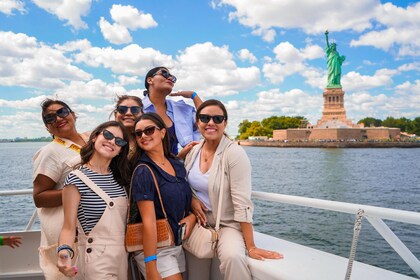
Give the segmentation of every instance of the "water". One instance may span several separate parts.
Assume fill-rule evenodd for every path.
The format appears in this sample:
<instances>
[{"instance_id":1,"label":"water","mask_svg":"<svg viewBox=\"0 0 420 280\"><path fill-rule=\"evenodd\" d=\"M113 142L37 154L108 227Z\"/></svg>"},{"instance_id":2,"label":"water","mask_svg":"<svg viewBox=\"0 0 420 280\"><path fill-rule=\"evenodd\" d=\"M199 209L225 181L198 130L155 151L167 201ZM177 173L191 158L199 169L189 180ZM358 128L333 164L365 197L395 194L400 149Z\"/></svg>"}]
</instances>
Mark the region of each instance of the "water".
<instances>
[{"instance_id":1,"label":"water","mask_svg":"<svg viewBox=\"0 0 420 280\"><path fill-rule=\"evenodd\" d=\"M309 197L414 211L420 212L420 193L418 189L420 178L420 149L337 149L244 147L250 158L253 168L253 186L254 190ZM355 217L351 215L307 208L259 201L255 201L254 225L256 230L291 241L345 257L349 255ZM0 190L13 189L25 189L31 187L31 159L36 150L47 143L0 143ZM411 270L365 219L363 223L356 255L356 260L409 275L416 276ZM22 230L30 217L34 206L31 196L0 197L0 231L15 230ZM415 255L420 258L420 233L418 226L389 221L385 221Z\"/></svg>"}]
</instances>

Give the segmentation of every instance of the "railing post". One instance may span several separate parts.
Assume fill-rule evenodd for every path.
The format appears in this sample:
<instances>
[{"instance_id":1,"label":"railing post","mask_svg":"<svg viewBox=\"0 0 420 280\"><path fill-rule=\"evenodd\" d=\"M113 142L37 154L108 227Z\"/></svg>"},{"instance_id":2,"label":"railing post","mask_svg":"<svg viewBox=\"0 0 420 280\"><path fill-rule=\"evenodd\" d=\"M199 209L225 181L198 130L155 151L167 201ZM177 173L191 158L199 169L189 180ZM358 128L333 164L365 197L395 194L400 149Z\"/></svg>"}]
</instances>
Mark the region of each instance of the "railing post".
<instances>
[{"instance_id":1,"label":"railing post","mask_svg":"<svg viewBox=\"0 0 420 280\"><path fill-rule=\"evenodd\" d=\"M28 231L32 229L34 223L37 216L37 210L35 209L25 229L25 231Z\"/></svg>"},{"instance_id":2,"label":"railing post","mask_svg":"<svg viewBox=\"0 0 420 280\"><path fill-rule=\"evenodd\" d=\"M394 233L381 219L374 217L370 217L366 216L367 219L377 231L389 244L400 256L410 267L420 278L420 262L415 256L405 245Z\"/></svg>"}]
</instances>

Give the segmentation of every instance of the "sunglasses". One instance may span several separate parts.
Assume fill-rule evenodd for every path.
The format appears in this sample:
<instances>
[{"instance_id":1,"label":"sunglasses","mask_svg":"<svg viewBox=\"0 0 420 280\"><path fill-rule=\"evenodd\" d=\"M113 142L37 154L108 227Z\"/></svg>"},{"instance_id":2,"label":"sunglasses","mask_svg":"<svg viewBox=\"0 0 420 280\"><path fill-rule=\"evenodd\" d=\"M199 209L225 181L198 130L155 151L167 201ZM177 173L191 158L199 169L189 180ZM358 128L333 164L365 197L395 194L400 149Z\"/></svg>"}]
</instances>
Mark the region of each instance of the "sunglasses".
<instances>
[{"instance_id":1,"label":"sunglasses","mask_svg":"<svg viewBox=\"0 0 420 280\"><path fill-rule=\"evenodd\" d=\"M157 76L155 75L160 75L164 77L165 79L169 79L174 83L176 83L177 79L174 75L170 74L169 71L165 70L166 69L161 69L160 72L158 72L152 75L152 77Z\"/></svg>"},{"instance_id":2,"label":"sunglasses","mask_svg":"<svg viewBox=\"0 0 420 280\"><path fill-rule=\"evenodd\" d=\"M140 138L142 137L143 133L147 136L149 136L153 135L156 129L158 130L162 130L161 129L155 126L150 126L148 127L143 130L141 130L139 129L134 132L135 136L139 137Z\"/></svg>"},{"instance_id":3,"label":"sunglasses","mask_svg":"<svg viewBox=\"0 0 420 280\"><path fill-rule=\"evenodd\" d=\"M61 118L65 118L66 117L70 114L71 110L70 109L66 107L63 107L59 109L54 113L51 113L44 116L43 117L45 124L52 124L56 122L57 118L57 116Z\"/></svg>"},{"instance_id":4,"label":"sunglasses","mask_svg":"<svg viewBox=\"0 0 420 280\"><path fill-rule=\"evenodd\" d=\"M125 114L130 110L133 115L137 115L141 113L142 111L142 107L140 106L130 106L132 107L126 106L117 106L116 111L121 114Z\"/></svg>"},{"instance_id":5,"label":"sunglasses","mask_svg":"<svg viewBox=\"0 0 420 280\"><path fill-rule=\"evenodd\" d=\"M107 130L103 130L102 134L106 140L111 140L115 138L115 144L121 147L125 146L128 143L123 138L119 137L115 137L114 134Z\"/></svg>"},{"instance_id":6,"label":"sunglasses","mask_svg":"<svg viewBox=\"0 0 420 280\"><path fill-rule=\"evenodd\" d=\"M223 122L225 120L225 116L221 115L216 115L212 116L205 114L199 114L198 117L199 120L204 123L210 123L208 122L212 119L215 124L219 124Z\"/></svg>"}]
</instances>

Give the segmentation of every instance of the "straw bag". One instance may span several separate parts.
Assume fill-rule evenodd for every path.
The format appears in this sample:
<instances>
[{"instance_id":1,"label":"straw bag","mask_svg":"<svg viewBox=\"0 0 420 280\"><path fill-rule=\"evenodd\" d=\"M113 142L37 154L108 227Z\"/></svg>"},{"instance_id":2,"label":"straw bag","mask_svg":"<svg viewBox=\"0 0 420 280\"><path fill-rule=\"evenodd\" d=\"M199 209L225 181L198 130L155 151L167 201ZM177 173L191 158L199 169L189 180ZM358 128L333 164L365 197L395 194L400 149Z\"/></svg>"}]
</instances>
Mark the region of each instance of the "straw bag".
<instances>
[{"instance_id":1,"label":"straw bag","mask_svg":"<svg viewBox=\"0 0 420 280\"><path fill-rule=\"evenodd\" d=\"M165 218L156 220L157 234L157 248L160 248L174 245L174 236L172 230L168 221L167 216L162 200L159 187L155 176L153 172L149 166L145 164L141 164L136 167L136 169L141 166L146 166L149 170L153 178ZM132 184L130 184L129 202L127 218L127 225L125 239L125 245L128 252L141 251L143 250L143 223L129 223L130 219L130 210L131 200Z\"/></svg>"},{"instance_id":2,"label":"straw bag","mask_svg":"<svg viewBox=\"0 0 420 280\"><path fill-rule=\"evenodd\" d=\"M223 191L222 191L224 175L225 163L225 157L223 154L222 161L222 172L220 185L219 192L219 197L217 214L216 223L214 228L209 225L201 225L198 223L196 223L192 230L191 234L187 240L183 244L183 248L198 258L212 258L216 256L217 252L216 250L219 237L220 222L221 214L221 210L223 195Z\"/></svg>"}]
</instances>

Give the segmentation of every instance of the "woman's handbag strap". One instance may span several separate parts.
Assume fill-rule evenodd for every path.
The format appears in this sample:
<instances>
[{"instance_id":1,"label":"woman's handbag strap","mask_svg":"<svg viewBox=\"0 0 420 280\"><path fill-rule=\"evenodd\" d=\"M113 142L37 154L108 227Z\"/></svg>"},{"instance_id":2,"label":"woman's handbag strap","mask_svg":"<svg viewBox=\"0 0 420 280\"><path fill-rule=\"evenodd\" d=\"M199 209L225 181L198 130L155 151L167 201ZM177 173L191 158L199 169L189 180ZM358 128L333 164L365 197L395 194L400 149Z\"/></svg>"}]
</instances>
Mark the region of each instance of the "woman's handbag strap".
<instances>
[{"instance_id":1,"label":"woman's handbag strap","mask_svg":"<svg viewBox=\"0 0 420 280\"><path fill-rule=\"evenodd\" d=\"M134 175L136 171L140 166L144 166L148 168L153 178L154 183L156 188L161 206L166 220L167 218L167 216L162 199L160 192L159 186L158 185L157 180L154 173L150 167L146 164L142 163L137 166L134 171L133 174ZM130 209L131 199L132 187L132 183L134 176L132 176L130 187L128 203L128 208L127 221L129 221L130 217Z\"/></svg>"},{"instance_id":2,"label":"woman's handbag strap","mask_svg":"<svg viewBox=\"0 0 420 280\"><path fill-rule=\"evenodd\" d=\"M72 173L78 177L91 189L106 202L109 207L111 202L113 201L108 194L99 187L89 178L81 171L77 169L75 170L73 170Z\"/></svg>"},{"instance_id":3,"label":"woman's handbag strap","mask_svg":"<svg viewBox=\"0 0 420 280\"><path fill-rule=\"evenodd\" d=\"M222 204L223 194L223 186L225 171L225 164L226 154L226 150L230 145L225 149L224 153L223 151L222 161L221 159L222 164L221 171L222 173L220 177L221 177L221 179L219 191L219 197L217 214L216 219L215 229L216 231L219 230L220 225L221 213Z\"/></svg>"}]
</instances>

